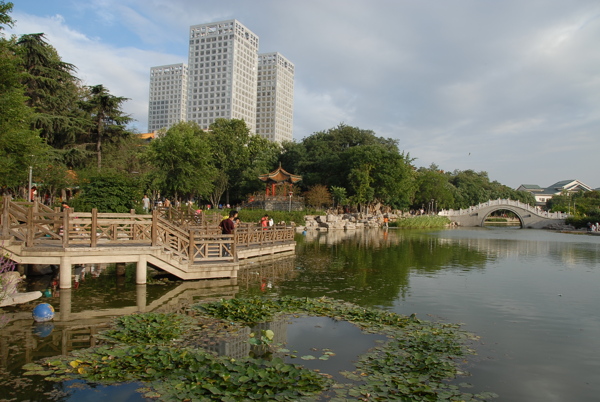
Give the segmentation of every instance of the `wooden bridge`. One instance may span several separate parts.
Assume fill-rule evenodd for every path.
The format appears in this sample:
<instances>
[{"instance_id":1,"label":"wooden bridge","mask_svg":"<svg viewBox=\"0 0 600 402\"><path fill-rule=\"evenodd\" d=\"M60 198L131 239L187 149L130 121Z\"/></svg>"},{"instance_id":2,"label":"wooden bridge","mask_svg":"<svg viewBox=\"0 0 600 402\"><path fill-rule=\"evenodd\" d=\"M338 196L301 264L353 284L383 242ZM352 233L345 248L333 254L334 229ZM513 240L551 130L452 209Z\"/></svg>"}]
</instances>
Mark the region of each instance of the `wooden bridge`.
<instances>
[{"instance_id":1,"label":"wooden bridge","mask_svg":"<svg viewBox=\"0 0 600 402\"><path fill-rule=\"evenodd\" d=\"M54 210L37 202L15 202L4 196L0 218L1 233L0 246L16 263L33 264L51 264L60 266L60 288L71 288L72 265L98 263L136 263L136 284L146 283L146 273L148 264L172 274L184 280L197 279L236 278L240 260L282 253L295 252L294 231L293 227L277 226L264 229L254 224L241 224L232 235L222 235L217 223L221 218L217 214L211 219L204 214L194 214L192 210L180 210L171 208L154 210L152 214L140 215L133 213L98 213L95 209L90 213L74 212L70 209Z\"/></svg>"},{"instance_id":2,"label":"wooden bridge","mask_svg":"<svg viewBox=\"0 0 600 402\"><path fill-rule=\"evenodd\" d=\"M487 217L492 213L499 210L505 210L513 212L519 220L522 228L535 228L540 229L549 227L555 224L564 224L568 214L560 212L551 213L518 201L506 199L500 199L496 200L490 200L484 203L481 203L476 206L472 206L467 209L453 210L441 210L438 215L445 216L462 226L483 226Z\"/></svg>"}]
</instances>

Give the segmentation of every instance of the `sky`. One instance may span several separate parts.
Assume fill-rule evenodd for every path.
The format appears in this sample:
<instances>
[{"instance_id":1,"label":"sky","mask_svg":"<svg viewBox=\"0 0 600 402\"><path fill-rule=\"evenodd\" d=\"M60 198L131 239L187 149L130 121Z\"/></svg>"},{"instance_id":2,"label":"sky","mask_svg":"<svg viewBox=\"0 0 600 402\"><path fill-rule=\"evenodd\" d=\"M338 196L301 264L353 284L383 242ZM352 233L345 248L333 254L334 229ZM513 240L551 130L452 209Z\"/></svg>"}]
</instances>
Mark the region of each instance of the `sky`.
<instances>
[{"instance_id":1,"label":"sky","mask_svg":"<svg viewBox=\"0 0 600 402\"><path fill-rule=\"evenodd\" d=\"M488 172L489 178L514 188L522 184L535 184L545 187L561 180L577 179L593 188L600 188L600 3L596 0L167 0L12 0L15 26L5 32L18 35L43 32L65 62L74 64L84 85L102 84L114 95L131 99L122 108L136 120L133 128L146 133L150 67L187 62L189 26L235 18L259 36L259 52L279 52L295 65L294 141L344 124L372 131L380 137L397 139L400 150L410 155L416 167L428 167L433 163L445 171L471 170Z\"/></svg>"}]
</instances>

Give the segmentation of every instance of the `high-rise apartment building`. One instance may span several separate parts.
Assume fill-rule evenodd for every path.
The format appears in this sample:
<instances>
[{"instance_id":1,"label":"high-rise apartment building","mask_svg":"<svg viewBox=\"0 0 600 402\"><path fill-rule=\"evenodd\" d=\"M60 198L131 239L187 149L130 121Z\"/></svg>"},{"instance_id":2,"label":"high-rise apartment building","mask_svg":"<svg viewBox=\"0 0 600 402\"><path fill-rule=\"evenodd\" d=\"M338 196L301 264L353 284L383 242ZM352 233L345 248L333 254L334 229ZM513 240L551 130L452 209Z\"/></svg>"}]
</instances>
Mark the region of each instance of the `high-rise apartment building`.
<instances>
[{"instance_id":1,"label":"high-rise apartment building","mask_svg":"<svg viewBox=\"0 0 600 402\"><path fill-rule=\"evenodd\" d=\"M279 53L271 53L259 54L258 67L257 116L256 133L272 141L280 142L293 140L293 105L294 83L294 65Z\"/></svg>"},{"instance_id":2,"label":"high-rise apartment building","mask_svg":"<svg viewBox=\"0 0 600 402\"><path fill-rule=\"evenodd\" d=\"M243 119L251 132L255 133L256 112L257 71L259 37L236 20L190 26L190 38L188 64L189 68L189 93L187 119L196 122L203 128L207 128L216 118Z\"/></svg>"},{"instance_id":3,"label":"high-rise apartment building","mask_svg":"<svg viewBox=\"0 0 600 402\"><path fill-rule=\"evenodd\" d=\"M149 106L148 123L148 131L152 132L165 127L169 127L181 121L186 121L187 105L187 78L188 70L186 64L174 64L170 65L152 67L150 74Z\"/></svg>"},{"instance_id":4,"label":"high-rise apartment building","mask_svg":"<svg viewBox=\"0 0 600 402\"><path fill-rule=\"evenodd\" d=\"M259 37L235 19L218 22L191 26L189 33L189 49L187 69L184 64L169 66L153 67L151 71L149 109L149 131L167 128L179 121L174 118L164 117L166 112L161 106L170 105L170 98L159 98L171 94L162 90L166 83L163 68L182 66L187 74L187 102L184 103L182 120L197 122L201 128L206 129L218 118L237 119L244 120L251 133L259 134L273 141L279 142L292 139L293 111L293 93L294 65L279 53L270 53L259 55Z\"/></svg>"}]
</instances>

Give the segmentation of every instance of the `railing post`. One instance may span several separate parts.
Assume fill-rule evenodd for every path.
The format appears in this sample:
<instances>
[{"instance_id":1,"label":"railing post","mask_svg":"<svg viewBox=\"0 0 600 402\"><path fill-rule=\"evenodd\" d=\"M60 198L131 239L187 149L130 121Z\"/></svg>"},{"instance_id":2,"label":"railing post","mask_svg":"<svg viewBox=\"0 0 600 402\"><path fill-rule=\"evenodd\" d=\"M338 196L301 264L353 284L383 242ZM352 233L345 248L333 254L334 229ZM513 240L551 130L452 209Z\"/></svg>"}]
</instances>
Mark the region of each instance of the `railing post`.
<instances>
[{"instance_id":1,"label":"railing post","mask_svg":"<svg viewBox=\"0 0 600 402\"><path fill-rule=\"evenodd\" d=\"M26 247L33 247L34 237L34 227L35 229L34 220L34 211L32 206L28 208L27 209L27 228Z\"/></svg>"},{"instance_id":2,"label":"railing post","mask_svg":"<svg viewBox=\"0 0 600 402\"><path fill-rule=\"evenodd\" d=\"M92 209L90 235L91 243L91 247L96 247L97 245L97 234L98 218L97 213L98 215L97 207Z\"/></svg>"},{"instance_id":3,"label":"railing post","mask_svg":"<svg viewBox=\"0 0 600 402\"><path fill-rule=\"evenodd\" d=\"M230 252L233 258L233 261L237 261L236 245L235 236L235 228L233 237L234 236L232 240Z\"/></svg>"},{"instance_id":4,"label":"railing post","mask_svg":"<svg viewBox=\"0 0 600 402\"><path fill-rule=\"evenodd\" d=\"M194 250L195 244L194 231L193 229L189 229L189 235L188 254L188 263L191 264L194 262Z\"/></svg>"},{"instance_id":5,"label":"railing post","mask_svg":"<svg viewBox=\"0 0 600 402\"><path fill-rule=\"evenodd\" d=\"M132 241L136 240L135 220L135 216L136 214L135 209L130 209L131 219L130 217L131 225L131 230L130 228L131 234L131 239Z\"/></svg>"},{"instance_id":6,"label":"railing post","mask_svg":"<svg viewBox=\"0 0 600 402\"><path fill-rule=\"evenodd\" d=\"M69 243L70 219L70 208L65 208L63 212L63 247L68 247ZM70 282L70 278L69 276L69 280Z\"/></svg>"},{"instance_id":7,"label":"railing post","mask_svg":"<svg viewBox=\"0 0 600 402\"><path fill-rule=\"evenodd\" d=\"M2 223L2 236L4 237L8 237L10 232L10 199L8 196L4 196L3 199Z\"/></svg>"},{"instance_id":8,"label":"railing post","mask_svg":"<svg viewBox=\"0 0 600 402\"><path fill-rule=\"evenodd\" d=\"M152 212L151 233L151 242L152 246L156 246L157 245L157 241L158 217L158 211L154 208Z\"/></svg>"}]
</instances>

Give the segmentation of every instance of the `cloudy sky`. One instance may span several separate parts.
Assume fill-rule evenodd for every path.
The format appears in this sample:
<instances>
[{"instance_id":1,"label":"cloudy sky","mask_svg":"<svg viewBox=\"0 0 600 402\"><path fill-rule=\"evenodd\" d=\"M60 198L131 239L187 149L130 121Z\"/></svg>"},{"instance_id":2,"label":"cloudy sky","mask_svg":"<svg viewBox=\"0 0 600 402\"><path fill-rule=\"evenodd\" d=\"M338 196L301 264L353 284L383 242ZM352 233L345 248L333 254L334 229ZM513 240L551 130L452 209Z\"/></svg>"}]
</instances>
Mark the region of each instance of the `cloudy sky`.
<instances>
[{"instance_id":1,"label":"cloudy sky","mask_svg":"<svg viewBox=\"0 0 600 402\"><path fill-rule=\"evenodd\" d=\"M85 85L103 84L115 95L130 98L124 108L136 121L137 131L146 132L149 67L187 61L188 32L191 25L236 18L260 37L260 52L279 51L296 66L295 89L294 138L298 141L312 133L335 127L341 123L375 131L378 136L398 139L400 148L415 158L415 166L429 166L432 162L447 171L471 169L488 172L490 178L515 188L523 183L546 186L563 179L577 179L594 188L600 187L600 2L594 0L276 0L13 0L16 25L7 32L19 34L43 32L65 61L74 64Z\"/></svg>"}]
</instances>

